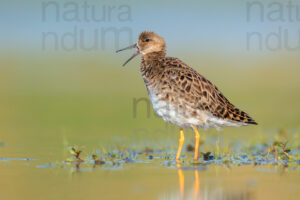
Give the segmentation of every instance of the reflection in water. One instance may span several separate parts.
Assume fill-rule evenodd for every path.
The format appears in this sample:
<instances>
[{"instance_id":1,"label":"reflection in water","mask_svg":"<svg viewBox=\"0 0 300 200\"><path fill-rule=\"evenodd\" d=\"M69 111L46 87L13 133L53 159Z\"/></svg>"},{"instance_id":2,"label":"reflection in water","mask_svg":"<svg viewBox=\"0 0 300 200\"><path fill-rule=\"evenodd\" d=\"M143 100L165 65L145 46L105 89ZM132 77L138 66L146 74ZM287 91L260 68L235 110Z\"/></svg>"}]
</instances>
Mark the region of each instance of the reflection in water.
<instances>
[{"instance_id":1,"label":"reflection in water","mask_svg":"<svg viewBox=\"0 0 300 200\"><path fill-rule=\"evenodd\" d=\"M209 199L220 200L253 200L254 198L253 193L252 193L248 190L229 190L229 191L220 185L216 184L217 185L213 184L212 187L208 185L204 186L204 189L201 193L200 189L200 185L199 170L202 170L197 167L193 168L192 169L194 173L193 188L193 190L189 190L185 191L185 178L184 174L185 168L182 168L179 163L178 165L177 163L177 168L179 184L180 200L188 200L192 199L197 200L205 200ZM165 199L179 199L178 195L177 197L173 196L174 197L164 198ZM192 170L188 167L188 171Z\"/></svg>"},{"instance_id":2,"label":"reflection in water","mask_svg":"<svg viewBox=\"0 0 300 200\"><path fill-rule=\"evenodd\" d=\"M194 170L195 175L194 186L194 200L197 200L198 198L200 185L199 178L199 172L198 170Z\"/></svg>"},{"instance_id":3,"label":"reflection in water","mask_svg":"<svg viewBox=\"0 0 300 200\"><path fill-rule=\"evenodd\" d=\"M184 175L182 169L180 168L180 164L177 164L178 172L179 182L180 198L183 199L184 197Z\"/></svg>"},{"instance_id":4,"label":"reflection in water","mask_svg":"<svg viewBox=\"0 0 300 200\"><path fill-rule=\"evenodd\" d=\"M179 180L179 184L180 198L182 200L184 199L184 174L182 169L180 165L181 164L177 164L177 168ZM195 176L194 183L194 200L197 200L199 196L200 183L199 176L199 171L195 168L194 172Z\"/></svg>"}]
</instances>

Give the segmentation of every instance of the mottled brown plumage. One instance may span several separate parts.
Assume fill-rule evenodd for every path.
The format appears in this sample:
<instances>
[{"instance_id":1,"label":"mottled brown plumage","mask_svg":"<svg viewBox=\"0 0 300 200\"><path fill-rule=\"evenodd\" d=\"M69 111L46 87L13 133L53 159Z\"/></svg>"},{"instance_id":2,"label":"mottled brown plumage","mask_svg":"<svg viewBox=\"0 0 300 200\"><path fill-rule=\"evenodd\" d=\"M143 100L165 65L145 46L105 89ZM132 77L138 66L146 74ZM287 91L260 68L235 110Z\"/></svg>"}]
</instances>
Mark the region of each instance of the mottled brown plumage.
<instances>
[{"instance_id":1,"label":"mottled brown plumage","mask_svg":"<svg viewBox=\"0 0 300 200\"><path fill-rule=\"evenodd\" d=\"M226 119L233 122L241 122L247 124L257 124L249 115L237 108L227 100L225 96L219 91L217 87L203 76L177 58L166 57L165 49L165 45L164 41L161 45L155 44L160 51L150 52L143 53L143 51L149 42L144 40L158 37L158 42L163 41L161 37L152 32L144 32L140 34L138 46L143 55L142 60L141 68L140 68L147 87L151 86L155 86L165 95L162 99L171 103L177 101L181 106L190 107L194 109L192 114L197 116L197 112L200 110L210 113L214 116L219 118Z\"/></svg>"},{"instance_id":2,"label":"mottled brown plumage","mask_svg":"<svg viewBox=\"0 0 300 200\"><path fill-rule=\"evenodd\" d=\"M240 110L230 103L223 94L219 91L217 87L203 76L185 64L180 59L169 57L157 57L157 61L148 60L147 58L142 60L141 71L145 79L148 84L160 84L162 91L165 91L166 95L169 94L166 100L170 99L172 95L179 98L184 98L187 104L193 104L195 108L196 108L210 112L217 117L239 122L243 122L251 124L257 124L254 120L244 112ZM146 67L148 66L154 66L152 67Z\"/></svg>"},{"instance_id":3,"label":"mottled brown plumage","mask_svg":"<svg viewBox=\"0 0 300 200\"><path fill-rule=\"evenodd\" d=\"M252 124L257 124L251 117L230 103L227 99L218 89L214 84L177 58L170 57L166 57L166 45L164 39L155 33L146 31L140 34L137 44L124 49L136 47L135 53L126 63L138 54L142 54L142 60L140 68L151 102L156 113L166 121L177 125L182 128L192 128L196 131L195 127L206 128L217 128L229 126L240 126ZM181 150L179 148L176 159L178 158ZM195 152L195 159L197 157Z\"/></svg>"}]
</instances>

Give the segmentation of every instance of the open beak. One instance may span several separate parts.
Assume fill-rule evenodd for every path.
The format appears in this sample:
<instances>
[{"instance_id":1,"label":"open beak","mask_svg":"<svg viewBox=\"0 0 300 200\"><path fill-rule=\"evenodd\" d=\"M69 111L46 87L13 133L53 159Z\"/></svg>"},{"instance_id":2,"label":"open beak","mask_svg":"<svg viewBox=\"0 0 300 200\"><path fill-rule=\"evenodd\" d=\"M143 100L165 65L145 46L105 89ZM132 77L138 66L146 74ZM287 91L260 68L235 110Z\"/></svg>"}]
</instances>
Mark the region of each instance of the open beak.
<instances>
[{"instance_id":1,"label":"open beak","mask_svg":"<svg viewBox=\"0 0 300 200\"><path fill-rule=\"evenodd\" d=\"M133 54L122 66L124 66L131 60L140 53L138 48L137 44L133 44L135 45L132 45L128 47L118 50L115 52L117 53L121 51L129 49L136 48L135 52Z\"/></svg>"}]
</instances>

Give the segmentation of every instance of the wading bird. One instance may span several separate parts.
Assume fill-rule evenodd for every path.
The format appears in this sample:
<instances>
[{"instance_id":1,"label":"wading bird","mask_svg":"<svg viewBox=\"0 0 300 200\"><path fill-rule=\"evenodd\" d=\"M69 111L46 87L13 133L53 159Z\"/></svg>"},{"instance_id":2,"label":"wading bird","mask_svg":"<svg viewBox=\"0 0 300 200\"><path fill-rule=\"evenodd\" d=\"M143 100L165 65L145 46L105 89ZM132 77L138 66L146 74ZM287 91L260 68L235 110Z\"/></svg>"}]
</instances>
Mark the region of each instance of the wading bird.
<instances>
[{"instance_id":1,"label":"wading bird","mask_svg":"<svg viewBox=\"0 0 300 200\"><path fill-rule=\"evenodd\" d=\"M164 39L154 32L145 31L140 34L137 43L126 48L118 50L117 52L132 48L136 49L133 54L123 65L124 66L137 55L142 54L142 58L140 68L141 73L147 89L154 111L162 118L166 121L179 126L180 130L180 134L179 145L176 156L176 160L179 160L181 151L184 141L184 137L183 128L192 128L195 133L195 148L194 161L197 163L200 135L197 129L202 128L206 129L210 128L233 127L245 126L251 124L257 124L251 117L230 103L227 99L218 89L214 84L177 58L166 56L166 44Z\"/></svg>"}]
</instances>

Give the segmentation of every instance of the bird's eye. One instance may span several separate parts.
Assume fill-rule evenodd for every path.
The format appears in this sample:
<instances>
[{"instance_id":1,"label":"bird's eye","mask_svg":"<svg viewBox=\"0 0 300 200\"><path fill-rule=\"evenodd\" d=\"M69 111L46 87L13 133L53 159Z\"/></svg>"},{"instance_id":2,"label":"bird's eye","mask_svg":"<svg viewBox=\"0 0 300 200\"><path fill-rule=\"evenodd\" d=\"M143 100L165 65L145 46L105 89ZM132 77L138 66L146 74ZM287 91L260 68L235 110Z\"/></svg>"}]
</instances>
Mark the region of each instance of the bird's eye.
<instances>
[{"instance_id":1,"label":"bird's eye","mask_svg":"<svg viewBox=\"0 0 300 200\"><path fill-rule=\"evenodd\" d=\"M146 40L145 38L145 42L149 42L150 40L148 37Z\"/></svg>"}]
</instances>

